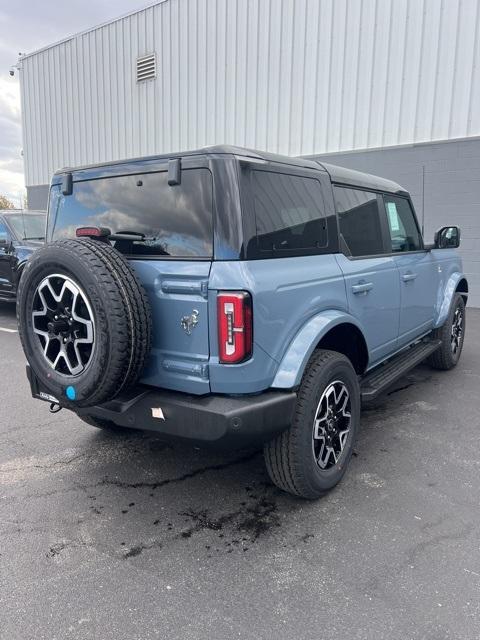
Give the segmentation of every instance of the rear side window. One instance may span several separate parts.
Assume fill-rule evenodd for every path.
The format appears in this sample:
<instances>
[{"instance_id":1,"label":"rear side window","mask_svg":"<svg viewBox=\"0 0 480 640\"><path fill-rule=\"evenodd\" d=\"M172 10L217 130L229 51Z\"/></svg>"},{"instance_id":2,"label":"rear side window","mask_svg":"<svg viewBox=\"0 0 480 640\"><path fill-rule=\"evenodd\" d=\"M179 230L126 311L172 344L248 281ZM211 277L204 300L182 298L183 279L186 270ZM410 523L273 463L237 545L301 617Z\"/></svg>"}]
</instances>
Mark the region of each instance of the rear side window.
<instances>
[{"instance_id":1,"label":"rear side window","mask_svg":"<svg viewBox=\"0 0 480 640\"><path fill-rule=\"evenodd\" d=\"M77 227L86 226L108 227L112 233L126 232L139 235L139 240L118 240L113 243L118 250L127 255L140 256L144 255L192 258L198 257L211 258L213 249L213 210L212 177L208 169L182 169L181 184L169 187L167 172L163 172L104 178L74 183L72 196L63 196L52 192L49 228L52 228L52 218L56 217L51 239L74 238Z\"/></svg>"},{"instance_id":2,"label":"rear side window","mask_svg":"<svg viewBox=\"0 0 480 640\"><path fill-rule=\"evenodd\" d=\"M335 204L338 215L340 233L351 257L382 254L384 251L382 231L377 194L361 190L341 187L334 187Z\"/></svg>"},{"instance_id":3,"label":"rear side window","mask_svg":"<svg viewBox=\"0 0 480 640\"><path fill-rule=\"evenodd\" d=\"M388 195L384 195L385 208L386 212L391 243L391 252L404 252L420 250L423 248L422 238L410 203L406 198Z\"/></svg>"},{"instance_id":4,"label":"rear side window","mask_svg":"<svg viewBox=\"0 0 480 640\"><path fill-rule=\"evenodd\" d=\"M317 179L266 171L251 171L251 185L254 204L257 241L259 250L273 252L298 252L302 250L314 250L326 247L328 243L327 222L324 213L323 198L320 184Z\"/></svg>"}]
</instances>

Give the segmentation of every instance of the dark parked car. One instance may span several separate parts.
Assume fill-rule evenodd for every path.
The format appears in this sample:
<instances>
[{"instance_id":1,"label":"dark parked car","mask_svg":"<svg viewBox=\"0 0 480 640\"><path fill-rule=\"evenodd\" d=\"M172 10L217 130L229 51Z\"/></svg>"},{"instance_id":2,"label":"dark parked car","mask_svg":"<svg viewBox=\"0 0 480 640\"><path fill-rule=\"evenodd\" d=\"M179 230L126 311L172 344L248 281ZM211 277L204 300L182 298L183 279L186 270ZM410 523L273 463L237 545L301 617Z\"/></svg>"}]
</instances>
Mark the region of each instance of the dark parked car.
<instances>
[{"instance_id":1,"label":"dark parked car","mask_svg":"<svg viewBox=\"0 0 480 640\"><path fill-rule=\"evenodd\" d=\"M17 288L24 265L32 253L44 242L45 236L46 213L41 211L5 210L0 210L0 300L15 300Z\"/></svg>"}]
</instances>

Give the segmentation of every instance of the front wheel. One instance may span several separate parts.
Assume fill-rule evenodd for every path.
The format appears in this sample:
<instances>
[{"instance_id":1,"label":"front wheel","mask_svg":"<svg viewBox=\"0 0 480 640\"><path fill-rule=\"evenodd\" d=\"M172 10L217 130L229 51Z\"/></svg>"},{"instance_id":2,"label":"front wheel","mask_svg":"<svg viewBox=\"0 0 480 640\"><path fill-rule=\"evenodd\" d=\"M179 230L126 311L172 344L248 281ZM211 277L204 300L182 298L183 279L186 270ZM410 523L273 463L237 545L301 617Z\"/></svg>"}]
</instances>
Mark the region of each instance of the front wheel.
<instances>
[{"instance_id":1,"label":"front wheel","mask_svg":"<svg viewBox=\"0 0 480 640\"><path fill-rule=\"evenodd\" d=\"M334 487L343 478L352 454L360 419L360 391L357 375L350 361L343 355L333 351L317 350L311 359L299 388L293 421L290 428L265 445L264 453L267 469L271 479L278 487L291 494L309 499L318 498Z\"/></svg>"},{"instance_id":2,"label":"front wheel","mask_svg":"<svg viewBox=\"0 0 480 640\"><path fill-rule=\"evenodd\" d=\"M445 323L434 332L434 337L441 340L440 346L430 357L428 361L432 368L440 370L449 370L456 366L459 360L463 347L466 325L466 312L465 303L462 295L456 293L449 315Z\"/></svg>"}]
</instances>

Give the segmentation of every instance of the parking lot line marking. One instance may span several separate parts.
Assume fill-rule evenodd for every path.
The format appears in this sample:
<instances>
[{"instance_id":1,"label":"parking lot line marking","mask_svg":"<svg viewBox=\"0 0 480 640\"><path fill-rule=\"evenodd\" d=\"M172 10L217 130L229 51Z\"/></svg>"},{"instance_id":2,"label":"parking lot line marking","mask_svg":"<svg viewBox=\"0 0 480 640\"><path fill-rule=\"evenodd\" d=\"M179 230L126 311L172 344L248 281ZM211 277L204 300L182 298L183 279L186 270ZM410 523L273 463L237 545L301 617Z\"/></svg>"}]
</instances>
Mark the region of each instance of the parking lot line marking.
<instances>
[{"instance_id":1,"label":"parking lot line marking","mask_svg":"<svg viewBox=\"0 0 480 640\"><path fill-rule=\"evenodd\" d=\"M17 329L13 329L0 327L0 331L11 333L17 333L18 331Z\"/></svg>"}]
</instances>

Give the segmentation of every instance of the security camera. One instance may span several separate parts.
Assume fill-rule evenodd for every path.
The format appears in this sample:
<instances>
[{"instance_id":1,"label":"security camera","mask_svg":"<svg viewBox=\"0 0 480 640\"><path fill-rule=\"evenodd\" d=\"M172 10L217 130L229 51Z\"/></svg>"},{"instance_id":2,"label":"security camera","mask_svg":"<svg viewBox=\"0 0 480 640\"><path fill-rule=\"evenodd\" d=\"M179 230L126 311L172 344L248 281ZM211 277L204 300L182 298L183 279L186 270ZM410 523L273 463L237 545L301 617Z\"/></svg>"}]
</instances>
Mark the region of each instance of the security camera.
<instances>
[{"instance_id":1,"label":"security camera","mask_svg":"<svg viewBox=\"0 0 480 640\"><path fill-rule=\"evenodd\" d=\"M11 68L9 72L10 76L12 76L12 78L15 74L15 69L13 68Z\"/></svg>"}]
</instances>

